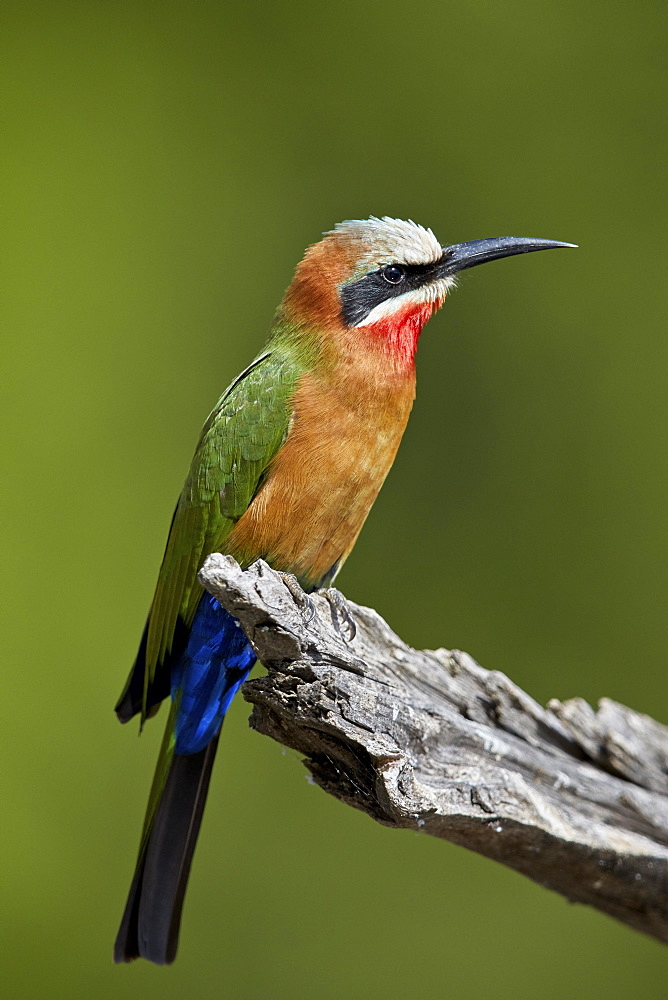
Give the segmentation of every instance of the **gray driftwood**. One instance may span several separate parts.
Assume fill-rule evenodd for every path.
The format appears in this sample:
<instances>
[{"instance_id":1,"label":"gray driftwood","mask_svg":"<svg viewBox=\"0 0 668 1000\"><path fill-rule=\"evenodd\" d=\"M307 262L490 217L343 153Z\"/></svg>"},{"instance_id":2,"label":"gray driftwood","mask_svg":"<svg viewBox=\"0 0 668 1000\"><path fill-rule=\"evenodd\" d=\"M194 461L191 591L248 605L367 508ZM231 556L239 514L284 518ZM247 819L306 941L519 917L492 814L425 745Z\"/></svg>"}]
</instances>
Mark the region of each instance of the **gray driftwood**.
<instances>
[{"instance_id":1,"label":"gray driftwood","mask_svg":"<svg viewBox=\"0 0 668 1000\"><path fill-rule=\"evenodd\" d=\"M260 560L244 573L230 556L211 555L200 574L200 581L241 623L268 674L245 684L243 694L253 705L250 726L305 755L305 764L321 788L387 826L419 830L477 851L508 866L575 901L588 904L658 939L668 942L668 729L646 716L604 698L596 711L581 699L551 702L546 710L499 672L482 669L467 653L446 650L418 651L405 645L373 610L349 604L358 628L353 640L336 605L318 594L308 599Z\"/></svg>"}]
</instances>

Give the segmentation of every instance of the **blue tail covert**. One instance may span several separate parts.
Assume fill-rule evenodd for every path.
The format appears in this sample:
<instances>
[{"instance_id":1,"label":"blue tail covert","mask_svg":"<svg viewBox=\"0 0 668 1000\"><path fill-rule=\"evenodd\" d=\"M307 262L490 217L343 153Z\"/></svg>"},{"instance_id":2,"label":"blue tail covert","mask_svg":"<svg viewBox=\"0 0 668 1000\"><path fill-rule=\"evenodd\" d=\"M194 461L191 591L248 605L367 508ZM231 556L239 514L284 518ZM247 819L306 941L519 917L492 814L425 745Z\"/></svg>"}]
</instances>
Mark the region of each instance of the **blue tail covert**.
<instances>
[{"instance_id":1,"label":"blue tail covert","mask_svg":"<svg viewBox=\"0 0 668 1000\"><path fill-rule=\"evenodd\" d=\"M202 750L218 732L232 700L254 664L256 657L238 621L224 609L215 598L206 593L201 598L195 617L187 646L178 663L172 670L171 697L179 702L175 726L176 754L191 754Z\"/></svg>"}]
</instances>

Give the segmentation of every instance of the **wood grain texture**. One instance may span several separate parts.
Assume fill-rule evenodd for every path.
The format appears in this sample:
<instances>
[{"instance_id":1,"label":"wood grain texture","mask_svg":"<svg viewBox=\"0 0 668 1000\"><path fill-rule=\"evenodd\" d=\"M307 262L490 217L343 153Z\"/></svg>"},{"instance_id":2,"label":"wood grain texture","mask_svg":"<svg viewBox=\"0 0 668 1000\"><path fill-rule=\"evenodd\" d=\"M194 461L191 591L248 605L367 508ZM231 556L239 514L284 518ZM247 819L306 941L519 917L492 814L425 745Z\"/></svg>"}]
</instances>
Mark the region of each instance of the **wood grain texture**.
<instances>
[{"instance_id":1,"label":"wood grain texture","mask_svg":"<svg viewBox=\"0 0 668 1000\"><path fill-rule=\"evenodd\" d=\"M324 595L313 595L311 605L262 561L243 572L230 556L210 555L200 575L201 582L241 622L268 674L245 684L243 694L253 705L251 727L304 754L304 762L322 789L389 826L418 830L465 846L512 868L574 901L588 904L649 935L668 942L668 728L606 698L596 711L579 699L542 707L500 672L483 670L466 652L444 650L416 651L402 642L373 610L351 604L358 631L349 643L337 628L337 612Z\"/></svg>"}]
</instances>

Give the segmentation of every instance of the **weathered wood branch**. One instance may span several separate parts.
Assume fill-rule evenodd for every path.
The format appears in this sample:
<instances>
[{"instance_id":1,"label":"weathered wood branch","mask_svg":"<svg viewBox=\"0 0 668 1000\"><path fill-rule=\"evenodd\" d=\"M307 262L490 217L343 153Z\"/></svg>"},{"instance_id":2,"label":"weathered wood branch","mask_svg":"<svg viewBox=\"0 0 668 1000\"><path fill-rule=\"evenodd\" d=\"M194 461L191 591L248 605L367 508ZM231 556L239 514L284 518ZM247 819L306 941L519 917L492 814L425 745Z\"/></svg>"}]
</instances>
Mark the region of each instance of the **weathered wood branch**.
<instances>
[{"instance_id":1,"label":"weathered wood branch","mask_svg":"<svg viewBox=\"0 0 668 1000\"><path fill-rule=\"evenodd\" d=\"M417 651L405 645L373 610L350 604L358 630L352 641L334 605L318 594L309 599L261 561L243 573L231 557L212 555L199 575L202 583L240 622L269 674L244 685L244 697L253 704L251 727L302 753L315 781L326 791L388 826L420 830L469 848L505 864L574 901L586 903L658 939L668 942L668 727L605 698L596 712L579 698L542 707L500 672L483 670L467 653L445 650Z\"/></svg>"}]
</instances>

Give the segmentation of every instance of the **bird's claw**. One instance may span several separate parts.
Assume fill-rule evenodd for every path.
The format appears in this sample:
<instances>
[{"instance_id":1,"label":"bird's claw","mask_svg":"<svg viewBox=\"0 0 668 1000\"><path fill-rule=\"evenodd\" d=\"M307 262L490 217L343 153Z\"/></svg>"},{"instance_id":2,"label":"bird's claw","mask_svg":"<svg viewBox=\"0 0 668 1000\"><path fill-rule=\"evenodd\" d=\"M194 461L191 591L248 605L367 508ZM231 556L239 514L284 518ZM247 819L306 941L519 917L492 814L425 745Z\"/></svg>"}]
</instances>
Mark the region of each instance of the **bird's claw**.
<instances>
[{"instance_id":1,"label":"bird's claw","mask_svg":"<svg viewBox=\"0 0 668 1000\"><path fill-rule=\"evenodd\" d=\"M305 612L305 624L308 625L314 620L316 613L316 608L315 604L308 594L304 592L295 575L291 573L279 572L279 575L298 606Z\"/></svg>"},{"instance_id":2,"label":"bird's claw","mask_svg":"<svg viewBox=\"0 0 668 1000\"><path fill-rule=\"evenodd\" d=\"M356 635L357 629L356 623L347 600L339 590L335 588L325 588L319 591L320 595L324 597L330 605L334 627L343 640L348 643L352 642Z\"/></svg>"},{"instance_id":3,"label":"bird's claw","mask_svg":"<svg viewBox=\"0 0 668 1000\"><path fill-rule=\"evenodd\" d=\"M323 588L317 593L326 599L331 609L333 625L338 635L346 642L352 642L356 635L357 629L356 623L347 601L341 592L335 588ZM304 624L308 625L313 621L316 615L316 606L313 600L302 588L294 574L283 572L278 573L296 603L305 614Z\"/></svg>"}]
</instances>

